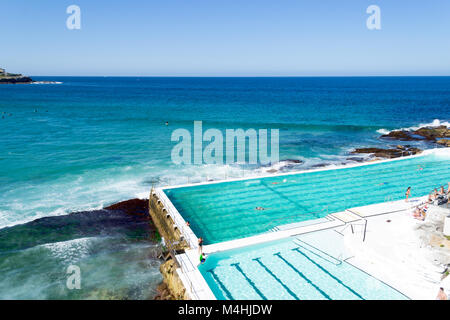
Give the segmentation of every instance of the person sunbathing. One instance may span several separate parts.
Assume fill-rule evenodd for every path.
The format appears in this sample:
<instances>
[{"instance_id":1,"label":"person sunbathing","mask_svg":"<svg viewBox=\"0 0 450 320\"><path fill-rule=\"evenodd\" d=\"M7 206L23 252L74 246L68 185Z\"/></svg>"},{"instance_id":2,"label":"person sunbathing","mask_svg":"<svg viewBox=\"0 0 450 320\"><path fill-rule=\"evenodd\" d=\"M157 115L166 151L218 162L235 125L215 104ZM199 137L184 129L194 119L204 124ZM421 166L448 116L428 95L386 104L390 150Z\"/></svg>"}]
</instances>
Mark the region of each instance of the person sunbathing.
<instances>
[{"instance_id":1,"label":"person sunbathing","mask_svg":"<svg viewBox=\"0 0 450 320\"><path fill-rule=\"evenodd\" d=\"M421 220L422 218L420 211L419 207L418 209L417 207L414 211L413 216L416 220L417 219Z\"/></svg>"},{"instance_id":2,"label":"person sunbathing","mask_svg":"<svg viewBox=\"0 0 450 320\"><path fill-rule=\"evenodd\" d=\"M426 215L426 211L423 210L419 207L417 207L413 214L413 216L414 218L422 221L424 220Z\"/></svg>"}]
</instances>

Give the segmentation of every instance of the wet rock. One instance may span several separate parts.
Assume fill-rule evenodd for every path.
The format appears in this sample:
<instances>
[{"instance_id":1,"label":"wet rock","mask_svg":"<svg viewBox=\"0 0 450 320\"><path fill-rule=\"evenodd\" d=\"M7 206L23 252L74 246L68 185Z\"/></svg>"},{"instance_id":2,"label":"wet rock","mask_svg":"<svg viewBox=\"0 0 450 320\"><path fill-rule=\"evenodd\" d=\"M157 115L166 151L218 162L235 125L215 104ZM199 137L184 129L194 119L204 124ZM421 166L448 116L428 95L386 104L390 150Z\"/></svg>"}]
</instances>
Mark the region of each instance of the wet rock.
<instances>
[{"instance_id":1,"label":"wet rock","mask_svg":"<svg viewBox=\"0 0 450 320\"><path fill-rule=\"evenodd\" d=\"M350 157L348 158L345 159L349 161L360 162L364 162L365 159L361 157Z\"/></svg>"},{"instance_id":2,"label":"wet rock","mask_svg":"<svg viewBox=\"0 0 450 320\"><path fill-rule=\"evenodd\" d=\"M314 168L318 168L325 167L331 165L328 163L318 163L320 164L315 164L310 167Z\"/></svg>"},{"instance_id":3,"label":"wet rock","mask_svg":"<svg viewBox=\"0 0 450 320\"><path fill-rule=\"evenodd\" d=\"M303 162L302 160L294 159L284 159L286 160L281 160L289 163L299 164L302 164Z\"/></svg>"},{"instance_id":4,"label":"wet rock","mask_svg":"<svg viewBox=\"0 0 450 320\"><path fill-rule=\"evenodd\" d=\"M385 135L382 135L381 138L396 139L394 140L405 141L410 141L421 140L424 138L413 136L410 131L395 130L397 131L392 131L389 133Z\"/></svg>"},{"instance_id":5,"label":"wet rock","mask_svg":"<svg viewBox=\"0 0 450 320\"><path fill-rule=\"evenodd\" d=\"M120 202L109 206L104 208L104 209L108 210L119 211L123 212L129 215L144 216L148 216L148 199L139 199L135 198L137 199L132 199Z\"/></svg>"},{"instance_id":6,"label":"wet rock","mask_svg":"<svg viewBox=\"0 0 450 320\"><path fill-rule=\"evenodd\" d=\"M450 147L450 139L441 139L437 141L437 143L446 147Z\"/></svg>"},{"instance_id":7,"label":"wet rock","mask_svg":"<svg viewBox=\"0 0 450 320\"><path fill-rule=\"evenodd\" d=\"M4 77L0 77L0 84L28 84L33 82L33 80L29 77L19 75L17 76L12 76Z\"/></svg>"},{"instance_id":8,"label":"wet rock","mask_svg":"<svg viewBox=\"0 0 450 320\"><path fill-rule=\"evenodd\" d=\"M380 136L382 138L386 138L393 139L401 141L414 141L423 140L434 141L439 138L450 138L450 130L447 126L443 125L438 127L423 127L419 129L414 131L396 130L392 131L388 134Z\"/></svg>"},{"instance_id":9,"label":"wet rock","mask_svg":"<svg viewBox=\"0 0 450 320\"><path fill-rule=\"evenodd\" d=\"M385 149L379 148L357 148L353 151L350 153L355 154L370 154L375 157L386 158L396 158L404 156L414 155L420 153L421 151L420 149L412 147L408 148L404 147L400 148Z\"/></svg>"},{"instance_id":10,"label":"wet rock","mask_svg":"<svg viewBox=\"0 0 450 320\"><path fill-rule=\"evenodd\" d=\"M429 140L435 140L438 138L445 138L450 137L450 130L444 125L437 127L423 127L413 132L416 134L422 136L426 139Z\"/></svg>"}]
</instances>

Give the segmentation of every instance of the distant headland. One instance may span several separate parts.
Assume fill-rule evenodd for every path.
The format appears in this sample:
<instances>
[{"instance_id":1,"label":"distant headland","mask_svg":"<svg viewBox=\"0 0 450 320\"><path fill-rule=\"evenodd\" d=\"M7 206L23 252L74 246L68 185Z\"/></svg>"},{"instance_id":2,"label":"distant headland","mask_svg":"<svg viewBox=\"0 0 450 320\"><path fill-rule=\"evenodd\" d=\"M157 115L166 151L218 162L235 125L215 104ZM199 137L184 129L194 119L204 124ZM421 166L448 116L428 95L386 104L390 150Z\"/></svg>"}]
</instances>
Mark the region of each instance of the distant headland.
<instances>
[{"instance_id":1,"label":"distant headland","mask_svg":"<svg viewBox=\"0 0 450 320\"><path fill-rule=\"evenodd\" d=\"M33 82L32 78L28 77L29 76L24 76L21 74L17 74L7 73L5 69L0 68L0 84L17 84L15 83L24 84L31 83Z\"/></svg>"}]
</instances>

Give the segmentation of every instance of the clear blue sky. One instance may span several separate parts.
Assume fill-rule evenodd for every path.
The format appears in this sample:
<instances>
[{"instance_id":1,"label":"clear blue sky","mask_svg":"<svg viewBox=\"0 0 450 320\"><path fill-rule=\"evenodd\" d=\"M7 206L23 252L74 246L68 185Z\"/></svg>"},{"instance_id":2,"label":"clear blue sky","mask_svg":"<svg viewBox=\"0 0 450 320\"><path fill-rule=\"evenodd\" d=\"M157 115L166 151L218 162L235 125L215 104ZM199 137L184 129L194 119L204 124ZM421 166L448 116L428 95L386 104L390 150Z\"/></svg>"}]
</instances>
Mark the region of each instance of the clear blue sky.
<instances>
[{"instance_id":1,"label":"clear blue sky","mask_svg":"<svg viewBox=\"0 0 450 320\"><path fill-rule=\"evenodd\" d=\"M33 75L111 75L214 76L256 76L387 75L450 75L450 0L280 0L121 0L14 0L0 2L0 66L12 71ZM73 3L81 7L83 29L71 31L66 28L66 8ZM372 32L366 28L367 8L371 3L381 7L382 30Z\"/></svg>"}]
</instances>

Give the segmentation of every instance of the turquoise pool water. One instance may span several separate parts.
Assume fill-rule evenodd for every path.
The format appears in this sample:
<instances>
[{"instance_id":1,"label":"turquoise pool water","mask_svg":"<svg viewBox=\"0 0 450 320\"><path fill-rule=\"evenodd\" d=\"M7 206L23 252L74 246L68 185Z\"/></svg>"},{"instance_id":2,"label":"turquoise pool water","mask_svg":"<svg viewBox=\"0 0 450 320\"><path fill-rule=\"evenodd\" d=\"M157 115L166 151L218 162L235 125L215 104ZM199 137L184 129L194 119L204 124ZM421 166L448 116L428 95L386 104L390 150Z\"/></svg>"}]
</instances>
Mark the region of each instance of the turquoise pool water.
<instances>
[{"instance_id":1,"label":"turquoise pool water","mask_svg":"<svg viewBox=\"0 0 450 320\"><path fill-rule=\"evenodd\" d=\"M381 300L385 299L392 300L408 299L404 295L389 286L347 263L343 262L297 239L289 238L266 244L217 253L210 255L204 264L199 266L200 271L218 300L241 300L254 299L273 300L277 299L288 300Z\"/></svg>"},{"instance_id":2,"label":"turquoise pool water","mask_svg":"<svg viewBox=\"0 0 450 320\"><path fill-rule=\"evenodd\" d=\"M164 191L183 217L189 222L194 233L208 244L251 236L265 232L278 225L320 218L330 213L342 211L348 208L384 202L391 196L390 200L398 200L404 197L407 186L412 186L412 197L427 195L433 188L445 185L450 181L450 156L430 154L419 157L334 170L317 171L298 174L194 186L168 189ZM255 210L261 206L266 210Z\"/></svg>"}]
</instances>

